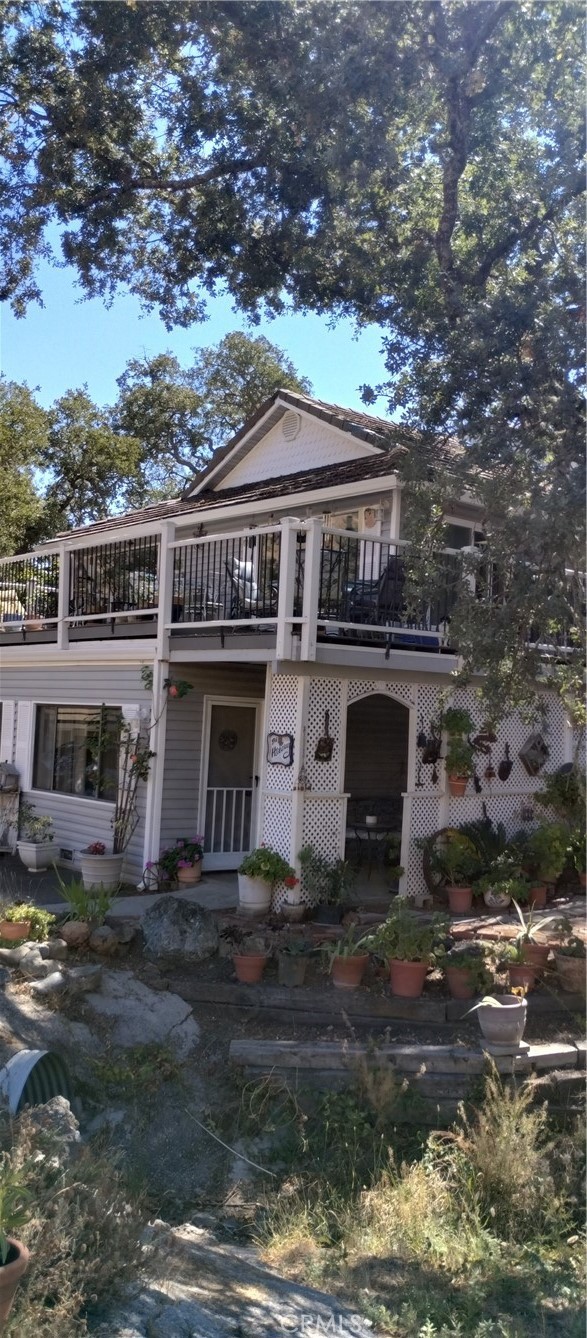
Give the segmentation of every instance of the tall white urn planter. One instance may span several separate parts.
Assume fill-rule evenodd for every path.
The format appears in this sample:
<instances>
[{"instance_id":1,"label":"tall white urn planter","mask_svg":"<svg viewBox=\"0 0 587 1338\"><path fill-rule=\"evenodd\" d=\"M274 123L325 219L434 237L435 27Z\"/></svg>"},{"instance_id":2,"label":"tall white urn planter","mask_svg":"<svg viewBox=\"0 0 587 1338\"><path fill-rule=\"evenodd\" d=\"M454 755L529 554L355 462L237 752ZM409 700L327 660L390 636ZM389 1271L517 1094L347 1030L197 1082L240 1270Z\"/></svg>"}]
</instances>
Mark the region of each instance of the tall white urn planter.
<instances>
[{"instance_id":1,"label":"tall white urn planter","mask_svg":"<svg viewBox=\"0 0 587 1338\"><path fill-rule=\"evenodd\" d=\"M266 915L270 911L272 892L272 884L261 878L238 873L239 909L243 915L258 916Z\"/></svg>"},{"instance_id":2,"label":"tall white urn planter","mask_svg":"<svg viewBox=\"0 0 587 1338\"><path fill-rule=\"evenodd\" d=\"M19 840L17 844L18 853L22 862L30 872L37 872L48 869L54 861L55 853L53 841L36 842Z\"/></svg>"},{"instance_id":3,"label":"tall white urn planter","mask_svg":"<svg viewBox=\"0 0 587 1338\"><path fill-rule=\"evenodd\" d=\"M121 881L122 866L124 857L123 853L117 854L105 854L101 855L91 854L81 851L81 868L83 884L85 889L101 888L106 891L112 891L117 889Z\"/></svg>"}]
</instances>

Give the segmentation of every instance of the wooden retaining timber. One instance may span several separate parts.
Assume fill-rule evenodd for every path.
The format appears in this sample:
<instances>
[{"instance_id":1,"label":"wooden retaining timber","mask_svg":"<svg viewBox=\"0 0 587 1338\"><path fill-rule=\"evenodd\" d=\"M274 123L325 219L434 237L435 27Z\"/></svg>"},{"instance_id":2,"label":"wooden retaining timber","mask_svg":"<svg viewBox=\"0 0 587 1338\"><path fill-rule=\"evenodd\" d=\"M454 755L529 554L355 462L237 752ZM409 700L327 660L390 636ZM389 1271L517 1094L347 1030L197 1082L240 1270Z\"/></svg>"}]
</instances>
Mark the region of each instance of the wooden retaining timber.
<instances>
[{"instance_id":1,"label":"wooden retaining timber","mask_svg":"<svg viewBox=\"0 0 587 1338\"><path fill-rule=\"evenodd\" d=\"M340 1089L353 1084L365 1067L374 1070L390 1066L401 1081L408 1082L410 1095L420 1098L417 1108L408 1102L403 1110L399 1101L397 1119L415 1123L434 1124L454 1118L460 1102L470 1094L471 1084L481 1078L486 1069L488 1056L481 1048L458 1045L419 1046L383 1045L373 1049L357 1043L327 1042L308 1044L291 1041L241 1039L230 1042L229 1059L251 1079L277 1076L295 1091ZM585 1093L585 1043L535 1044L515 1055L494 1057L493 1061L504 1079L541 1078L538 1093L541 1100L547 1100L552 1111L567 1112Z\"/></svg>"},{"instance_id":2,"label":"wooden retaining timber","mask_svg":"<svg viewBox=\"0 0 587 1338\"><path fill-rule=\"evenodd\" d=\"M353 1027L378 1030L402 1021L415 1025L449 1025L463 1020L474 1002L464 1002L430 996L412 1000L376 994L366 989L339 991L331 986L293 989L265 983L255 986L199 979L195 976L181 977L173 976L173 990L189 1003L220 1007L229 1015L250 1013L262 1016L264 1020L314 1026L336 1025L350 1022ZM534 991L528 997L528 1009L531 1017L567 1018L584 1013L585 1001L581 995L559 995L546 991Z\"/></svg>"}]
</instances>

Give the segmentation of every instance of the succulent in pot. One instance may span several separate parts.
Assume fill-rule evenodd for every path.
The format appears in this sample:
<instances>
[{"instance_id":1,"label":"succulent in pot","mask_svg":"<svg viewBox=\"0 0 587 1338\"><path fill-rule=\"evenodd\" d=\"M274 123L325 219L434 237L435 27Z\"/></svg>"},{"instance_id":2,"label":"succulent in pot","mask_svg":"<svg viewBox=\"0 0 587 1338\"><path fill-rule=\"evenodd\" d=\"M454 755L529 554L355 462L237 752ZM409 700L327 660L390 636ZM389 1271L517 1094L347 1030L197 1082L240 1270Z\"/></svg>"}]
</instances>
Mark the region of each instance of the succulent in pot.
<instances>
[{"instance_id":1,"label":"succulent in pot","mask_svg":"<svg viewBox=\"0 0 587 1338\"><path fill-rule=\"evenodd\" d=\"M305 940L291 940L280 947L278 953L278 984L290 987L301 987L304 983L307 966L312 948Z\"/></svg>"},{"instance_id":2,"label":"succulent in pot","mask_svg":"<svg viewBox=\"0 0 587 1338\"><path fill-rule=\"evenodd\" d=\"M264 940L246 934L242 940L238 952L233 953L232 959L237 979L240 983L255 984L261 981L265 967L270 955Z\"/></svg>"},{"instance_id":3,"label":"succulent in pot","mask_svg":"<svg viewBox=\"0 0 587 1338\"><path fill-rule=\"evenodd\" d=\"M351 925L341 939L332 943L325 944L323 949L329 959L329 970L335 987L345 989L358 987L361 983L369 958L369 952L365 949L371 937L367 935L357 939L355 926Z\"/></svg>"},{"instance_id":4,"label":"succulent in pot","mask_svg":"<svg viewBox=\"0 0 587 1338\"><path fill-rule=\"evenodd\" d=\"M436 915L428 919L424 919L410 907L405 898L397 897L387 918L376 930L363 941L368 950L386 958L389 964L391 991L395 996L415 998L421 995L427 973L441 947L447 924L445 917Z\"/></svg>"},{"instance_id":5,"label":"succulent in pot","mask_svg":"<svg viewBox=\"0 0 587 1338\"><path fill-rule=\"evenodd\" d=\"M259 847L250 852L243 860L238 870L239 910L245 915L260 916L269 912L274 889L288 877L295 877L295 872L286 859L271 847L262 843Z\"/></svg>"},{"instance_id":6,"label":"succulent in pot","mask_svg":"<svg viewBox=\"0 0 587 1338\"><path fill-rule=\"evenodd\" d=\"M510 987L524 987L528 992L534 988L539 968L525 960L522 945L516 941L500 944L498 951L498 970L508 970Z\"/></svg>"},{"instance_id":7,"label":"succulent in pot","mask_svg":"<svg viewBox=\"0 0 587 1338\"><path fill-rule=\"evenodd\" d=\"M550 916L534 921L534 907L531 906L527 916L525 916L518 902L514 899L514 907L520 923L520 927L515 940L520 949L520 961L534 967L540 972L546 967L552 944L537 941L536 936L545 930L547 926L555 921L555 917Z\"/></svg>"},{"instance_id":8,"label":"succulent in pot","mask_svg":"<svg viewBox=\"0 0 587 1338\"><path fill-rule=\"evenodd\" d=\"M53 830L53 818L49 815L37 815L36 806L21 798L19 810L19 837L17 843L17 848L21 861L30 872L37 872L49 868L54 861Z\"/></svg>"}]
</instances>

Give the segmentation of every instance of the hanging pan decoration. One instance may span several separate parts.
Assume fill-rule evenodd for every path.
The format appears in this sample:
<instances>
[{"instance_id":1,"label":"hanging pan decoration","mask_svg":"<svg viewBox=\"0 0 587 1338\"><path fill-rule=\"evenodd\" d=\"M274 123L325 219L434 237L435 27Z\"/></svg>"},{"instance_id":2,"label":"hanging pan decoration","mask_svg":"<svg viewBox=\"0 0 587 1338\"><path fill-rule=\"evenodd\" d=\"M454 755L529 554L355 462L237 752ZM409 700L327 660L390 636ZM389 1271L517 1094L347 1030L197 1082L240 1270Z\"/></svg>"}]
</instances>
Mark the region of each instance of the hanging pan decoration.
<instances>
[{"instance_id":1,"label":"hanging pan decoration","mask_svg":"<svg viewBox=\"0 0 587 1338\"><path fill-rule=\"evenodd\" d=\"M319 738L315 749L314 760L321 762L329 762L332 758L334 744L334 740L329 733L329 712L326 710L324 720L324 735Z\"/></svg>"}]
</instances>

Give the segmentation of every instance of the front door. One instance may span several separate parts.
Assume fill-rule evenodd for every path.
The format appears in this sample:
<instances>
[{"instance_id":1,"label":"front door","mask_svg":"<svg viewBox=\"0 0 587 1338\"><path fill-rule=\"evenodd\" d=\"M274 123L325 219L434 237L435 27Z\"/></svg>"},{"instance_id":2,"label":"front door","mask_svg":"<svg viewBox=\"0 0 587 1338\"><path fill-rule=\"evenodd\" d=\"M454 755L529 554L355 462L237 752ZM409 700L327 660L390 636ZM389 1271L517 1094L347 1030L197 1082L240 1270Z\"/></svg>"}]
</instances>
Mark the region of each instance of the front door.
<instances>
[{"instance_id":1,"label":"front door","mask_svg":"<svg viewBox=\"0 0 587 1338\"><path fill-rule=\"evenodd\" d=\"M200 824L204 835L205 865L206 869L236 869L254 843L258 778L258 759L257 723L261 702L208 698L205 703L203 763Z\"/></svg>"}]
</instances>

